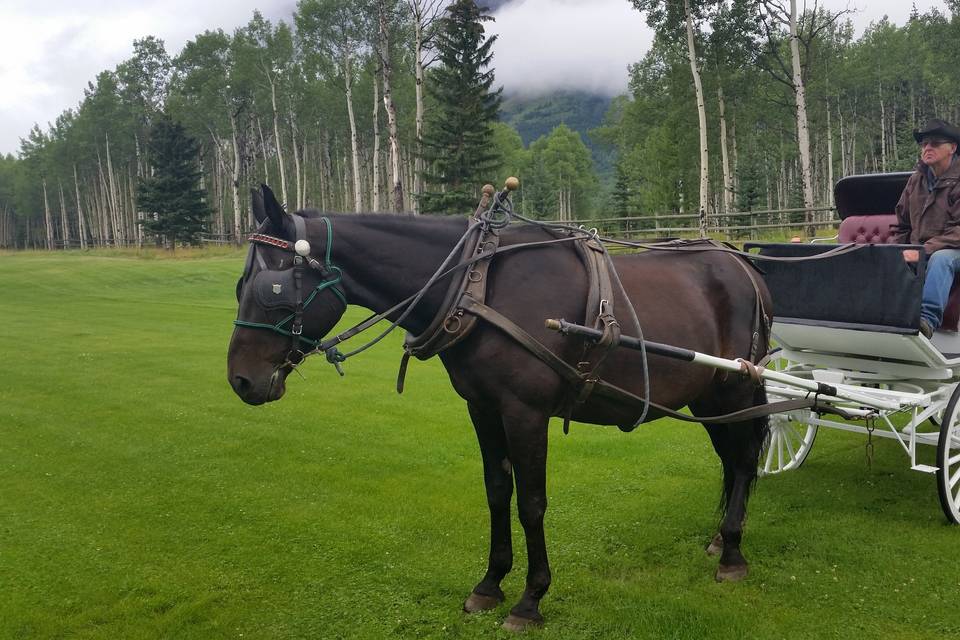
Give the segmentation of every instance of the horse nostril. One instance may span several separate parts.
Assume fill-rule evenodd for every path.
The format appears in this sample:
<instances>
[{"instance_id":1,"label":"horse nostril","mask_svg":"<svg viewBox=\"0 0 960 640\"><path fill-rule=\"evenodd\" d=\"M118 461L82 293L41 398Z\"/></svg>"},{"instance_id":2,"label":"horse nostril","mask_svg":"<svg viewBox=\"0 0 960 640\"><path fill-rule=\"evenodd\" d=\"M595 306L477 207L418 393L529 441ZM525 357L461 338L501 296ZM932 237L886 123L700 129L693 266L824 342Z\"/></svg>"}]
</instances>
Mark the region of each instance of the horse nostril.
<instances>
[{"instance_id":1,"label":"horse nostril","mask_svg":"<svg viewBox=\"0 0 960 640\"><path fill-rule=\"evenodd\" d=\"M248 379L242 376L237 375L232 378L231 383L235 391L238 395L243 396L249 391L252 385Z\"/></svg>"}]
</instances>

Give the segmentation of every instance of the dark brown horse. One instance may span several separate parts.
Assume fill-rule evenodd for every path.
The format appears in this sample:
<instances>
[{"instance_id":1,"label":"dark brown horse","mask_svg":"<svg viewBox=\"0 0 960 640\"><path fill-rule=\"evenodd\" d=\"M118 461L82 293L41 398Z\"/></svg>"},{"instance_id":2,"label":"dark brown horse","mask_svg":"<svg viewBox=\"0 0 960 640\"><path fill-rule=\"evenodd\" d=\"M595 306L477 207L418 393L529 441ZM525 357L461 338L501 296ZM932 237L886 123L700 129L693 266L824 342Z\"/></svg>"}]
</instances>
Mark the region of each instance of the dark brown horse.
<instances>
[{"instance_id":1,"label":"dark brown horse","mask_svg":"<svg viewBox=\"0 0 960 640\"><path fill-rule=\"evenodd\" d=\"M481 321L466 339L439 354L455 390L465 401L479 441L490 514L490 549L487 570L464 604L467 613L490 609L505 599L499 585L514 563L509 510L514 488L528 552L526 588L504 625L513 630L544 621L538 607L551 582L543 525L547 505L545 481L549 417L562 414L571 394L568 382L500 329ZM466 219L369 215L335 215L322 219L315 211L287 215L266 188L263 197L254 196L254 210L263 234L294 241L299 237L309 241L313 259L335 265L304 275L303 292L319 291L302 316L302 334L318 340L335 325L349 302L381 313L421 289L466 231ZM746 358L755 350L766 351L765 330L755 334L757 295L764 297L763 309L771 309L765 288L757 289L736 256L710 251L689 253L647 252L613 258L647 339L728 358ZM290 296L292 251L262 243L251 246L247 270L238 285L239 319L228 350L228 380L237 394L247 403L258 404L282 398L286 376L300 356L291 357L290 333L263 330L291 317L290 305L270 305L271 294ZM571 364L582 356L582 342L546 330L545 318L584 319L588 278L583 263L569 243L496 254L488 274L487 303ZM716 580L737 580L747 575L747 564L740 547L747 502L767 428L765 418L739 423L705 425L723 467L723 516L713 550L722 550ZM674 409L688 405L696 416L715 416L763 403L763 391L741 376L651 355L649 361L651 399ZM593 395L573 410L573 420L602 425L631 425L639 415L638 407ZM644 391L640 353L615 348L604 363L604 379L640 396ZM423 332L439 310L448 281L433 287L400 326L415 334ZM501 231L501 247L554 237L540 227L515 224ZM626 310L628 302L617 295L615 309ZM660 417L652 410L647 419ZM256 277L263 270L273 275Z\"/></svg>"}]
</instances>

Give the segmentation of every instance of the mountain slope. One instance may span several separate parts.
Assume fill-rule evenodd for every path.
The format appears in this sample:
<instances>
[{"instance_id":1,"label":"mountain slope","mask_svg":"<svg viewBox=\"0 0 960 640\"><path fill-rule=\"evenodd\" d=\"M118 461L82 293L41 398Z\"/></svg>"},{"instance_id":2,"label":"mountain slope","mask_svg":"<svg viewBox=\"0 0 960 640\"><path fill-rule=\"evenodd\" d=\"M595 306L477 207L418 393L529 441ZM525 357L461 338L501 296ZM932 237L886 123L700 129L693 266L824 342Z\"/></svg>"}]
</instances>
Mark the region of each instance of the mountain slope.
<instances>
[{"instance_id":1,"label":"mountain slope","mask_svg":"<svg viewBox=\"0 0 960 640\"><path fill-rule=\"evenodd\" d=\"M584 92L566 91L560 91L546 95L532 98L515 95L506 97L501 107L500 120L509 124L517 130L526 145L549 133L558 125L563 123L580 134L585 144L591 151L598 174L604 179L612 174L613 153L608 148L595 144L588 134L590 130L601 125L611 102L609 97Z\"/></svg>"}]
</instances>

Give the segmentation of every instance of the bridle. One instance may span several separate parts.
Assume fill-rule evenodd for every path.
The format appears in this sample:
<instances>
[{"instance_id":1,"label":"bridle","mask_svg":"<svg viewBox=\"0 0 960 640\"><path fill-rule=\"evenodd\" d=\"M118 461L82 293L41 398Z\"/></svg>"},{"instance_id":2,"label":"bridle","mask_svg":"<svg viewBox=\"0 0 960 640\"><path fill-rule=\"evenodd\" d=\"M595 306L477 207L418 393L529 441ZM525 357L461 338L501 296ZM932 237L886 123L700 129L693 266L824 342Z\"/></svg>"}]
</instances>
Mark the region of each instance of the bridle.
<instances>
[{"instance_id":1,"label":"bridle","mask_svg":"<svg viewBox=\"0 0 960 640\"><path fill-rule=\"evenodd\" d=\"M256 250L258 244L294 253L292 271L294 290L293 312L273 324L248 321L238 318L233 324L240 327L267 330L290 338L291 344L284 363L276 368L294 367L303 360L307 353L315 351L321 345L321 340L303 334L303 313L322 292L329 289L342 303L345 309L347 305L346 297L342 287L342 270L331 262L333 234L331 221L325 217L320 218L326 226L326 245L322 263L311 256L311 247L306 235L304 219L298 216L291 216L295 226L297 240L293 242L258 232L248 238L251 246L241 283L249 283L254 259L261 265L261 273L277 272L268 268L263 258ZM314 269L322 279L304 298L303 279L307 268ZM273 284L273 294L282 295L282 284ZM302 349L307 344L307 350Z\"/></svg>"},{"instance_id":2,"label":"bridle","mask_svg":"<svg viewBox=\"0 0 960 640\"><path fill-rule=\"evenodd\" d=\"M285 366L295 371L297 365L311 355L323 353L328 363L332 364L340 375L344 375L341 363L378 343L401 324L436 283L462 269L467 268L497 253L574 241L585 232L583 228L570 228L576 235L548 240L517 244L488 251L482 251L466 259L461 259L462 248L476 226L501 229L507 226L513 217L542 226L550 226L541 222L528 220L514 213L509 197L510 189L506 188L499 192L495 192L487 210L478 212L471 220L466 231L430 278L417 292L384 311L370 316L341 333L326 339L316 339L302 335L302 318L304 309L323 291L329 288L346 307L346 297L341 286L342 270L331 262L332 242L332 223L328 217L319 218L325 223L327 232L325 256L322 264L310 256L311 247L306 238L304 219L297 215L291 216L296 228L296 243L258 232L249 237L251 246L241 283L247 282L255 259L261 267L260 273L271 272L260 254L255 251L258 244L281 249L295 254L293 271L296 303L288 307L295 311L274 324L253 322L240 319L234 321L234 326L268 330L291 338L291 346L283 363L274 368L275 377ZM371 328L386 318L390 324L378 335L361 346L343 354L337 346L354 336ZM322 280L311 292L306 300L302 300L302 275L306 265L320 273ZM596 229L588 234L596 238ZM305 344L309 347L305 352L301 347ZM287 330L286 325L291 322L292 326Z\"/></svg>"}]
</instances>

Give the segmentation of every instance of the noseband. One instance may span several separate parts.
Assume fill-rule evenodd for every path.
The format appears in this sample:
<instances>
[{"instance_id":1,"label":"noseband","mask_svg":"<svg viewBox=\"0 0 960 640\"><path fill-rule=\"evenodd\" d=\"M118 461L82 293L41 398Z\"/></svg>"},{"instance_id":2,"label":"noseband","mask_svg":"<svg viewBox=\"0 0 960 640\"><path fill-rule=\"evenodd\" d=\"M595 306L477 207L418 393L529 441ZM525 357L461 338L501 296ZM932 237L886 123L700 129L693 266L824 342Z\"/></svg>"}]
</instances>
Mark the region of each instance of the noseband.
<instances>
[{"instance_id":1,"label":"noseband","mask_svg":"<svg viewBox=\"0 0 960 640\"><path fill-rule=\"evenodd\" d=\"M248 239L251 244L250 252L255 253L257 244L280 249L294 254L292 272L294 291L294 300L292 304L285 304L285 298L280 298L274 306L294 309L292 313L275 324L254 322L238 319L234 321L234 326L268 330L290 338L291 345L284 362L279 368L286 366L294 366L302 360L305 354L301 348L305 343L314 351L320 344L322 340L303 335L303 312L325 289L330 289L346 307L347 303L341 284L343 271L331 262L333 233L331 221L325 217L321 218L326 226L326 247L322 264L311 256L311 247L306 238L304 218L294 215L293 219L296 231L296 243L260 233L254 233ZM306 267L316 270L321 278L321 282L311 289L305 300L302 282ZM257 258L263 269L258 273L273 273L279 274L287 272L266 269L265 263L258 254ZM279 296L284 295L282 283L276 282L272 286L272 294ZM262 307L266 307L259 295L259 290L254 290ZM282 276L275 276L273 280L281 280Z\"/></svg>"}]
</instances>

